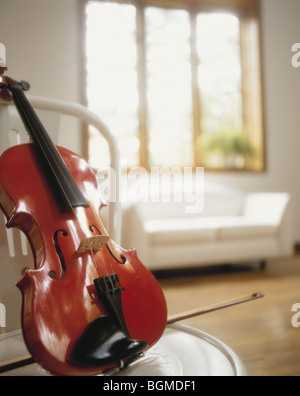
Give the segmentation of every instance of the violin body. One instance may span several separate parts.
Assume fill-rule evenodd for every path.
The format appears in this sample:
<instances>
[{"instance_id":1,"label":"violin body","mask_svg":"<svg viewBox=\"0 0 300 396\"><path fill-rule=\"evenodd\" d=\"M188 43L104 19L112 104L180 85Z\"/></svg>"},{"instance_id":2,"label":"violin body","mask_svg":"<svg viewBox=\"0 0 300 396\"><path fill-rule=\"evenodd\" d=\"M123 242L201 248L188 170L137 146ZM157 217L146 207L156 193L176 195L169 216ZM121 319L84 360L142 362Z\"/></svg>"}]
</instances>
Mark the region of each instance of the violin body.
<instances>
[{"instance_id":1,"label":"violin body","mask_svg":"<svg viewBox=\"0 0 300 396\"><path fill-rule=\"evenodd\" d=\"M113 362L105 359L88 363L74 359L74 349L77 343L90 326L96 326L97 333L102 331L97 319L111 317L110 304L102 302L94 279L105 279L114 274L118 274L121 308L130 338L143 341L147 349L157 342L165 330L167 318L167 311L165 299L158 282L139 260L135 250L126 251L111 240L101 248L79 251L81 243L96 236L109 235L102 222L99 212L103 204L98 193L97 181L93 171L84 159L66 149L57 147L58 151L87 202L89 207L78 206L69 211L62 211L56 201L47 176L42 168L40 160L32 143L11 147L0 157L0 205L7 218L7 227L17 227L25 233L31 246L34 258L34 268L28 269L17 285L23 294L22 313L22 325L25 342L32 356L46 369L55 374L62 375L93 375L105 372L119 365L118 358ZM87 335L82 341L83 349L91 337ZM103 332L109 332L108 327Z\"/></svg>"}]
</instances>

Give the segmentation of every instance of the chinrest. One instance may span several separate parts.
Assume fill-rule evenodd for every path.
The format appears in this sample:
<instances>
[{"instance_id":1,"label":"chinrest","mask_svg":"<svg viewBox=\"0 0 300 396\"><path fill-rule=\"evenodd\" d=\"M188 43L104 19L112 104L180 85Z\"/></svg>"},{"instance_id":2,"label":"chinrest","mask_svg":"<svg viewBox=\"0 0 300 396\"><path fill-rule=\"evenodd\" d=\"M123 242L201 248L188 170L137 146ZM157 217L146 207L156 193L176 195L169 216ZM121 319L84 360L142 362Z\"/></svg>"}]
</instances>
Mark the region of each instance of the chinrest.
<instances>
[{"instance_id":1,"label":"chinrest","mask_svg":"<svg viewBox=\"0 0 300 396\"><path fill-rule=\"evenodd\" d=\"M101 316L90 323L74 346L72 353L72 362L78 365L85 366L103 366L113 364L132 358L142 353L146 349L148 345L146 341L133 340L125 335L121 328L111 317L105 316Z\"/></svg>"}]
</instances>

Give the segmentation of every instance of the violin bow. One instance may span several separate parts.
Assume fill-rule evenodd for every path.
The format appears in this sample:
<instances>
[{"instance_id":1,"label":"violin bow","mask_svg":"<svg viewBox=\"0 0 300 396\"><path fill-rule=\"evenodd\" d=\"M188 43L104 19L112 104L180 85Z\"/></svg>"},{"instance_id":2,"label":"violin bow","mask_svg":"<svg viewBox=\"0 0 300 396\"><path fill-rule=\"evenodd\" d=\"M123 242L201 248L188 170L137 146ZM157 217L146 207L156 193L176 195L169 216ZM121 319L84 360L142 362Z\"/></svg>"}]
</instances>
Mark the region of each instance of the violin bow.
<instances>
[{"instance_id":1,"label":"violin bow","mask_svg":"<svg viewBox=\"0 0 300 396\"><path fill-rule=\"evenodd\" d=\"M173 324L180 321L194 317L202 315L215 311L219 310L240 304L256 300L264 297L263 293L257 292L259 293L255 293L237 298L224 301L220 303L211 305L201 308L189 311L169 317L167 321L167 325Z\"/></svg>"},{"instance_id":2,"label":"violin bow","mask_svg":"<svg viewBox=\"0 0 300 396\"><path fill-rule=\"evenodd\" d=\"M201 308L193 310L183 313L169 317L167 321L167 325L173 324L180 321L197 316L203 315L208 313L226 308L240 304L256 300L264 297L263 293L252 293L254 294L244 296L237 298L221 302L221 303L211 305ZM0 373L2 373L21 367L35 363L35 360L29 356L9 362L2 365L0 363Z\"/></svg>"}]
</instances>

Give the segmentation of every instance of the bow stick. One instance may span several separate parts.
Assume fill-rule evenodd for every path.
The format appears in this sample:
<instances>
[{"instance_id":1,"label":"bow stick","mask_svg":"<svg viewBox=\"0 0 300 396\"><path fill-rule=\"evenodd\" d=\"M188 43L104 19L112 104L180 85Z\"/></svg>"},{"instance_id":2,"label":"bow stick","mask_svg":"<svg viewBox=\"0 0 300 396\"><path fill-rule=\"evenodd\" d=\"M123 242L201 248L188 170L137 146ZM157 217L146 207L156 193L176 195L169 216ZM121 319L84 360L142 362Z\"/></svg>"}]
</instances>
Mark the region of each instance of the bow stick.
<instances>
[{"instance_id":1,"label":"bow stick","mask_svg":"<svg viewBox=\"0 0 300 396\"><path fill-rule=\"evenodd\" d=\"M245 296L240 297L235 299L228 300L220 303L211 305L198 309L197 309L169 317L167 323L168 325L171 324L190 318L197 316L204 315L204 314L219 310L236 305L255 300L265 297L262 293L253 293L253 294Z\"/></svg>"}]
</instances>

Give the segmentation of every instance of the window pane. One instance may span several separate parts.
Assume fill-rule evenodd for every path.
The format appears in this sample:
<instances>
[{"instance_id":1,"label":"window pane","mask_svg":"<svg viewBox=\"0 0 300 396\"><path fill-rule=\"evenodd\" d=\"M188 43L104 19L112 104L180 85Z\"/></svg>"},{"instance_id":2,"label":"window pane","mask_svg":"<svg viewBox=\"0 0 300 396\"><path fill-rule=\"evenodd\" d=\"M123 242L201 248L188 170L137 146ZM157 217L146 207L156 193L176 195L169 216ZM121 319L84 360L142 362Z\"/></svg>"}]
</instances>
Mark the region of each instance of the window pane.
<instances>
[{"instance_id":1,"label":"window pane","mask_svg":"<svg viewBox=\"0 0 300 396\"><path fill-rule=\"evenodd\" d=\"M117 138L122 158L127 160L128 167L139 165L139 157L150 166L184 166L203 165L207 168L250 168L260 160L261 142L252 135L254 130L261 134L259 99L259 91L248 87L253 67L242 69L245 73L244 87L248 99L243 105L240 22L236 15L223 12L202 12L197 14L196 10L168 9L141 5L144 18L136 14L136 5L95 0L86 2L87 95L89 108L98 114ZM96 167L108 165L108 151L105 143L91 130L89 153L91 164ZM248 60L253 58L248 56L247 45L254 45L244 33L242 43ZM139 100L138 84L146 89L141 94L141 110L138 114ZM141 61L145 58L145 65L137 64L138 54ZM237 157L231 165L228 157ZM137 37L137 21L140 37ZM248 135L255 146L254 151Z\"/></svg>"},{"instance_id":2,"label":"window pane","mask_svg":"<svg viewBox=\"0 0 300 396\"><path fill-rule=\"evenodd\" d=\"M223 154L215 150L205 152L201 151L202 158L200 158L205 165L214 167L222 167L227 165L221 162L224 161L224 152L229 144L230 136L243 135L243 112L242 103L240 37L240 30L239 19L234 15L222 13L200 13L197 19L197 48L199 60L198 79L200 93L202 145L203 144L211 141L211 145L206 145L206 149L211 148L216 148L218 138L223 147Z\"/></svg>"},{"instance_id":3,"label":"window pane","mask_svg":"<svg viewBox=\"0 0 300 396\"><path fill-rule=\"evenodd\" d=\"M86 8L87 22L86 48L87 54L87 95L89 108L97 114L114 134L118 140L122 158L128 160L128 166L138 165L138 154L139 148L137 115L138 97L137 93L136 42L135 33L136 35L135 6L101 2L89 2ZM93 166L106 166L108 162L107 149L103 142L99 143L99 138L91 132L89 160Z\"/></svg>"},{"instance_id":4,"label":"window pane","mask_svg":"<svg viewBox=\"0 0 300 396\"><path fill-rule=\"evenodd\" d=\"M190 33L189 14L183 10L170 10L150 7L145 10L146 36L147 82L148 124L150 166L192 166L194 161L193 154L192 109L191 78L190 53Z\"/></svg>"}]
</instances>

